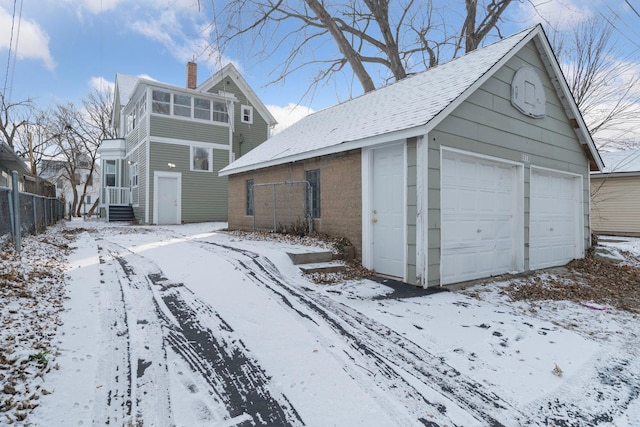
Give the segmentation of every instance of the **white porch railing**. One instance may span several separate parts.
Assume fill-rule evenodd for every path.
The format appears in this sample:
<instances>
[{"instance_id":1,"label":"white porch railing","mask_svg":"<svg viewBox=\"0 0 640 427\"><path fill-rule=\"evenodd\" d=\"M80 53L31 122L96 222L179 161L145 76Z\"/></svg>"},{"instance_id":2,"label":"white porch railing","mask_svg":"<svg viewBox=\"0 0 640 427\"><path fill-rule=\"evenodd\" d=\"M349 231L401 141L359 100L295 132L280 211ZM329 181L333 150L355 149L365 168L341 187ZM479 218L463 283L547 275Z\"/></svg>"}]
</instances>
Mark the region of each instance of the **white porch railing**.
<instances>
[{"instance_id":1,"label":"white porch railing","mask_svg":"<svg viewBox=\"0 0 640 427\"><path fill-rule=\"evenodd\" d=\"M130 189L127 187L105 187L105 204L107 207L113 205L130 205Z\"/></svg>"}]
</instances>

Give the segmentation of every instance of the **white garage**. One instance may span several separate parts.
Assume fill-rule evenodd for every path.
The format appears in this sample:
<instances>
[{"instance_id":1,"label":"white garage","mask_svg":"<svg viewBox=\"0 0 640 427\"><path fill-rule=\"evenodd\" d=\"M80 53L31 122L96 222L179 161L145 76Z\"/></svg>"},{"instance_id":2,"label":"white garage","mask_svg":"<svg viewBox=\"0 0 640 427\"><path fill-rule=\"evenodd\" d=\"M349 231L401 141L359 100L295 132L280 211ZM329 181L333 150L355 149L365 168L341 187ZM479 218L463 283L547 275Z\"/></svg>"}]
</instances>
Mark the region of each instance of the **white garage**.
<instances>
[{"instance_id":1,"label":"white garage","mask_svg":"<svg viewBox=\"0 0 640 427\"><path fill-rule=\"evenodd\" d=\"M481 157L458 151L443 149L441 165L441 228L442 232L441 283L448 284L522 270L523 266L522 246L523 240L522 224L523 218L522 187L522 167L516 164L485 157Z\"/></svg>"},{"instance_id":2,"label":"white garage","mask_svg":"<svg viewBox=\"0 0 640 427\"><path fill-rule=\"evenodd\" d=\"M564 264L576 258L581 258L584 250L582 232L583 228L582 213L582 177L578 175L532 167L530 185L530 238L529 249L530 269L537 269Z\"/></svg>"}]
</instances>

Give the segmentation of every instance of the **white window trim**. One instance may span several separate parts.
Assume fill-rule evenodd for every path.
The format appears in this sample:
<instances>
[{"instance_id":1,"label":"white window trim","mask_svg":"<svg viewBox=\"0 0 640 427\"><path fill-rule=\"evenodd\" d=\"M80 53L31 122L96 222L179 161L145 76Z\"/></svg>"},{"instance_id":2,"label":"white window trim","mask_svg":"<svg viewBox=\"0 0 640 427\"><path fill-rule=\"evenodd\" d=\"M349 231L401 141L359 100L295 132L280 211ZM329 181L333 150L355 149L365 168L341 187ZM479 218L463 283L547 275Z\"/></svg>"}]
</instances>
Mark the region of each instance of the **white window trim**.
<instances>
[{"instance_id":1,"label":"white window trim","mask_svg":"<svg viewBox=\"0 0 640 427\"><path fill-rule=\"evenodd\" d=\"M190 145L190 171L195 172L200 172L205 173L213 171L213 148L208 146ZM208 170L195 169L193 168L194 152L194 148L199 148L208 150Z\"/></svg>"},{"instance_id":2,"label":"white window trim","mask_svg":"<svg viewBox=\"0 0 640 427\"><path fill-rule=\"evenodd\" d=\"M253 107L248 105L241 104L241 109L240 107L241 115L241 123L252 124L253 122ZM248 110L249 119L245 121L245 109Z\"/></svg>"}]
</instances>

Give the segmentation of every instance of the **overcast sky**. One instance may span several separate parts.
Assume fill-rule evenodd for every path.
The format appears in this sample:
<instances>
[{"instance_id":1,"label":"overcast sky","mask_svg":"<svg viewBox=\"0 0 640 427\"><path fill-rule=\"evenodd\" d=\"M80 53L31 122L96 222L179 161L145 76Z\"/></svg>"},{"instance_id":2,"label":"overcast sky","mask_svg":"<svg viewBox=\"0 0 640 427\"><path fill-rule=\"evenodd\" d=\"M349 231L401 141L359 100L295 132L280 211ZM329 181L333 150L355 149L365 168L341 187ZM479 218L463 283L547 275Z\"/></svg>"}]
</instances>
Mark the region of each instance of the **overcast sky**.
<instances>
[{"instance_id":1,"label":"overcast sky","mask_svg":"<svg viewBox=\"0 0 640 427\"><path fill-rule=\"evenodd\" d=\"M35 97L39 105L78 100L96 86L113 84L116 72L146 76L170 84L185 86L186 62L194 57L198 63L198 83L202 82L218 69L220 63L233 62L261 99L272 111L278 120L284 124L313 110L324 108L359 94L360 90L356 82L353 91L349 89L350 77L345 75L343 83L323 86L310 97L303 97L311 77L311 70L301 70L283 84L267 84L274 78L267 73L281 58L274 58L258 63L251 51L242 49L221 54L210 48L215 32L210 24L213 14L211 1L179 0L0 0L0 81L7 97L14 101ZM529 1L515 2L509 7L501 33L507 35L540 22L566 28L593 15L604 14L613 19L612 23L618 30L619 43L623 45L626 58L638 58L640 34L640 0L531 0L539 5L535 13ZM283 112L300 101L301 105L289 119ZM222 8L223 2L216 0L216 7Z\"/></svg>"}]
</instances>

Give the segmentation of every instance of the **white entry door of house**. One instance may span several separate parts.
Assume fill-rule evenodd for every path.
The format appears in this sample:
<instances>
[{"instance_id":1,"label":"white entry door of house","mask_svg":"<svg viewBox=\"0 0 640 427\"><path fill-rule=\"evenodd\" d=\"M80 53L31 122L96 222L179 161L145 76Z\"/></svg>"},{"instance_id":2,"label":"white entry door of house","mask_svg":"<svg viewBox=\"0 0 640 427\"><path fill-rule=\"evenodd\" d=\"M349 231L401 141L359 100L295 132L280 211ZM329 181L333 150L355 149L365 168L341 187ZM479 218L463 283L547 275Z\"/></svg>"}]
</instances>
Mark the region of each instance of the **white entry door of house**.
<instances>
[{"instance_id":1,"label":"white entry door of house","mask_svg":"<svg viewBox=\"0 0 640 427\"><path fill-rule=\"evenodd\" d=\"M512 164L446 150L443 152L441 164L441 285L497 275L521 269L523 261L519 251L520 240L520 210L523 209L520 199L518 166Z\"/></svg>"},{"instance_id":2,"label":"white entry door of house","mask_svg":"<svg viewBox=\"0 0 640 427\"><path fill-rule=\"evenodd\" d=\"M370 216L371 220L372 268L379 273L404 279L405 265L404 246L405 198L404 147L401 143L372 150L372 195Z\"/></svg>"},{"instance_id":3,"label":"white entry door of house","mask_svg":"<svg viewBox=\"0 0 640 427\"><path fill-rule=\"evenodd\" d=\"M154 192L155 208L154 212L155 224L180 224L181 220L181 173L159 172L155 172L154 181Z\"/></svg>"},{"instance_id":4,"label":"white entry door of house","mask_svg":"<svg viewBox=\"0 0 640 427\"><path fill-rule=\"evenodd\" d=\"M583 233L581 177L542 169L532 168L530 184L530 250L529 255L530 269L536 269L565 264L575 258L582 256L582 237Z\"/></svg>"}]
</instances>

